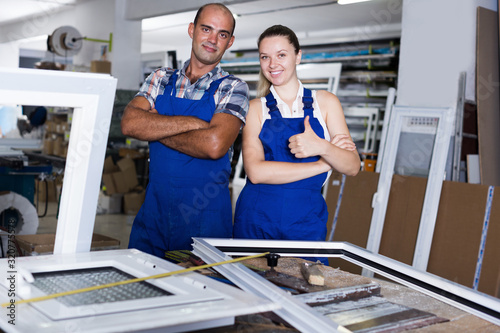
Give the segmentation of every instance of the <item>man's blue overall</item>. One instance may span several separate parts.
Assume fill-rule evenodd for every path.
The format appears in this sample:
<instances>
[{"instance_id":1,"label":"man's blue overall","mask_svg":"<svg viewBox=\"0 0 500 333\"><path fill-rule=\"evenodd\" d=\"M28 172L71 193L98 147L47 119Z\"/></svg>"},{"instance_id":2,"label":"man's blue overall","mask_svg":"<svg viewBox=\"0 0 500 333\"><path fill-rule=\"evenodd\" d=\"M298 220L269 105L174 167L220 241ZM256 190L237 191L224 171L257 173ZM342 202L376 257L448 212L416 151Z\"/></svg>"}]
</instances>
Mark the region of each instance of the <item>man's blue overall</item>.
<instances>
[{"instance_id":1,"label":"man's blue overall","mask_svg":"<svg viewBox=\"0 0 500 333\"><path fill-rule=\"evenodd\" d=\"M216 160L195 158L167 147L159 142L149 142L150 153L149 180L146 192L145 200L134 221L129 242L129 248L135 248L163 258L165 251L186 249L191 251L192 237L213 237L230 238L232 234L232 210L228 185L231 166L228 152L221 158ZM177 78L177 71L170 78L163 94L157 98L155 107L159 114L171 116L194 116L208 122L212 119L216 107L213 97L223 78L213 82L200 100L191 100L176 97L175 83Z\"/></svg>"}]
</instances>

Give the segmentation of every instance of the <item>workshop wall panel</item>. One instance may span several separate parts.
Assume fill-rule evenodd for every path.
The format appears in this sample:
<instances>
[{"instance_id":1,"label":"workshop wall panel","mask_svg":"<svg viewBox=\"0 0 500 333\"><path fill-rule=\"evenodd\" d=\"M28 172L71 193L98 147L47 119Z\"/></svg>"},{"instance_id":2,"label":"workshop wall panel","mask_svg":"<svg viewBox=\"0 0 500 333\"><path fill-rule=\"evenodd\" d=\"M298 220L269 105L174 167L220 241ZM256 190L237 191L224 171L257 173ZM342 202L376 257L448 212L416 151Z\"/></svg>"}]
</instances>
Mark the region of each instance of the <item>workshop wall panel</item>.
<instances>
[{"instance_id":1,"label":"workshop wall panel","mask_svg":"<svg viewBox=\"0 0 500 333\"><path fill-rule=\"evenodd\" d=\"M428 271L432 273L471 288L473 283L481 237L488 187L482 185L445 181L443 187L429 261Z\"/></svg>"},{"instance_id":2,"label":"workshop wall panel","mask_svg":"<svg viewBox=\"0 0 500 333\"><path fill-rule=\"evenodd\" d=\"M373 195L376 191L379 177L379 174L374 172L361 171L356 177L346 177L338 218L332 241L347 241L353 244L365 248L373 209L371 203ZM330 265L333 267L339 267L344 270L359 274L361 273L361 267L342 260L336 259L330 259ZM336 206L330 204L327 209L330 213L329 222L329 228L331 227L332 217L332 212L335 212ZM330 182L327 194L327 198L336 191L332 187L332 182Z\"/></svg>"},{"instance_id":3,"label":"workshop wall panel","mask_svg":"<svg viewBox=\"0 0 500 333\"><path fill-rule=\"evenodd\" d=\"M426 178L394 175L392 181L385 221L379 252L381 254L404 263L411 265L413 260L413 255L417 237L427 180Z\"/></svg>"}]
</instances>

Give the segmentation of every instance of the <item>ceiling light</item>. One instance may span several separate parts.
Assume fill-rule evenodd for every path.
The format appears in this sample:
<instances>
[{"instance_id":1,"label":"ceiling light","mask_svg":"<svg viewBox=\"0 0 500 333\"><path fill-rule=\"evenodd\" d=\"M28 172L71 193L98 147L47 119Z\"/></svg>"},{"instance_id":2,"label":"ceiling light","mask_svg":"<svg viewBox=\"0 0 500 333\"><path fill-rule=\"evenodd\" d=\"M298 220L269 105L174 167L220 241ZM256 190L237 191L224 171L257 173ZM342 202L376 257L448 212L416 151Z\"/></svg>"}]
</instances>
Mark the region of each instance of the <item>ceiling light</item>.
<instances>
[{"instance_id":1,"label":"ceiling light","mask_svg":"<svg viewBox=\"0 0 500 333\"><path fill-rule=\"evenodd\" d=\"M338 0L338 4L340 5L344 5L356 3L361 2L370 1L372 0Z\"/></svg>"}]
</instances>

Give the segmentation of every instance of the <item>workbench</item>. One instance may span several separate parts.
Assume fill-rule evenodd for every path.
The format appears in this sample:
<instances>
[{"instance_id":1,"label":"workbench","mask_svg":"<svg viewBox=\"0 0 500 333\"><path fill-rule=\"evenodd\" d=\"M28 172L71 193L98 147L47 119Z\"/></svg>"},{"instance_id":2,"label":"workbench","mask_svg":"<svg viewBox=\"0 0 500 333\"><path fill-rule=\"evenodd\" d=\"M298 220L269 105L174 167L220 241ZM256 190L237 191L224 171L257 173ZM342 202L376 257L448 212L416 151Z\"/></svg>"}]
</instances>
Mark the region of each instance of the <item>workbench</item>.
<instances>
[{"instance_id":1,"label":"workbench","mask_svg":"<svg viewBox=\"0 0 500 333\"><path fill-rule=\"evenodd\" d=\"M433 314L438 317L447 320L443 322L421 327L405 330L405 332L466 332L471 333L500 332L500 327L431 297L402 285L391 282L381 278L368 278L360 275L348 273L337 268L322 265L320 268L325 278L325 285L332 288L342 288L373 283L380 284L380 295L388 301L415 309ZM200 331L213 333L232 332L297 332L297 330L272 320L267 314L256 314L237 317L234 326ZM303 278L299 268L301 263L306 261L302 259L285 257L279 259L276 271L296 277ZM244 263L265 269L269 269L265 258L250 259ZM399 332L396 326L391 332Z\"/></svg>"}]
</instances>

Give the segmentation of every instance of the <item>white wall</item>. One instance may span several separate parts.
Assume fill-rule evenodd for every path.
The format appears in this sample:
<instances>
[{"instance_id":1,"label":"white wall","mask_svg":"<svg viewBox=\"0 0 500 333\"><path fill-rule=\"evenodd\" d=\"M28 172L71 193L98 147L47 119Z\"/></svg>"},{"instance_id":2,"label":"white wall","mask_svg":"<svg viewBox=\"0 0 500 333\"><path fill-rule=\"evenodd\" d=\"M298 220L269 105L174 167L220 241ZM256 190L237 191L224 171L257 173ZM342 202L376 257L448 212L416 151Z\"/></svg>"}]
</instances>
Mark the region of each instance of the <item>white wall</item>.
<instances>
[{"instance_id":1,"label":"white wall","mask_svg":"<svg viewBox=\"0 0 500 333\"><path fill-rule=\"evenodd\" d=\"M115 1L98 1L97 0L84 2L78 6L77 13L72 24L83 36L96 39L109 40L109 34L114 32L114 13ZM75 65L90 66L91 60L99 60L101 47L107 44L98 42L84 41L83 42L81 50L74 57L73 61Z\"/></svg>"},{"instance_id":2,"label":"white wall","mask_svg":"<svg viewBox=\"0 0 500 333\"><path fill-rule=\"evenodd\" d=\"M19 50L24 48L29 49L33 46L36 50L41 46L46 47L47 36L52 33L57 27L64 25L68 25L68 22L72 22L75 14L75 10L71 7L68 9L57 12L53 10L45 10L40 15L25 19L0 28L0 60L1 58L0 66L5 67L13 67L17 68L19 65Z\"/></svg>"},{"instance_id":3,"label":"white wall","mask_svg":"<svg viewBox=\"0 0 500 333\"><path fill-rule=\"evenodd\" d=\"M397 103L401 105L428 106L456 106L459 72L467 71L466 99L475 100L475 46L476 6L479 5L497 11L497 0L403 0L403 11L400 61ZM57 28L63 25L74 26L82 35L93 38L109 39L109 32L113 33L113 49L109 56L112 63L112 75L118 78L118 88L136 90L141 80L140 56L141 22L125 20L126 10L126 0L90 0L60 12L46 11L42 15L13 24L0 30L0 58L2 66L18 67L16 52L12 52L12 41L40 36L39 43ZM74 64L90 66L90 61L99 59L100 47L104 44L85 41L81 52L74 57ZM345 31L327 30L317 34L304 36L299 32L300 38L310 41L316 39L326 41L345 38ZM176 47L166 40L167 50L150 49L146 52L177 50L177 59L184 61L190 56L190 42L186 31L186 38L182 46ZM239 38L237 33L237 39L232 49L255 47L256 38ZM383 33L385 28L389 34L398 29L385 16L375 20ZM360 30L352 29L351 36L359 34Z\"/></svg>"},{"instance_id":4,"label":"white wall","mask_svg":"<svg viewBox=\"0 0 500 333\"><path fill-rule=\"evenodd\" d=\"M117 88L122 89L137 90L141 81L140 53L141 25L141 21L128 21L124 19L124 6L125 0L117 0L109 1L95 0L84 2L78 6L78 14L75 18L74 24L82 35L91 38L105 40L109 40L111 32L113 34L112 45L112 50L109 52L107 60L111 61L111 67L112 75L118 79ZM90 65L91 60L100 60L101 51L101 47L107 43L84 41L81 51L74 58L74 65Z\"/></svg>"},{"instance_id":5,"label":"white wall","mask_svg":"<svg viewBox=\"0 0 500 333\"><path fill-rule=\"evenodd\" d=\"M143 81L142 72L140 61L141 56L140 52L141 46L141 21L132 21L124 19L125 12L124 8L125 0L116 0L114 15L114 26L112 31L114 31L112 58L112 75L118 79L117 85L117 89L138 90Z\"/></svg>"},{"instance_id":6,"label":"white wall","mask_svg":"<svg viewBox=\"0 0 500 333\"><path fill-rule=\"evenodd\" d=\"M402 28L397 104L402 105L425 107L456 107L458 95L458 80L460 72L467 71L466 94L466 99L475 101L475 60L476 6L480 5L490 9L497 10L497 0L458 1L454 0L403 0Z\"/></svg>"},{"instance_id":7,"label":"white wall","mask_svg":"<svg viewBox=\"0 0 500 333\"><path fill-rule=\"evenodd\" d=\"M3 67L18 67L19 65L19 49L18 44L14 42L9 42L11 43L6 43L0 44L0 66Z\"/></svg>"},{"instance_id":8,"label":"white wall","mask_svg":"<svg viewBox=\"0 0 500 333\"><path fill-rule=\"evenodd\" d=\"M96 39L109 40L109 34L113 32L113 49L108 55L108 60L112 62L112 75L118 79L117 89L124 89L137 90L141 81L140 53L141 21L128 21L124 19L124 6L125 0L90 0L81 3L74 7L68 5L69 9L57 12L51 11L46 11L42 15L14 23L0 30L0 60L4 60L0 64L4 67L18 67L18 63L19 47L30 49L30 43L39 48L40 43L46 44L46 37L52 34L54 30L62 26L71 26L77 29L82 36ZM77 69L85 67L90 68L91 60L100 60L101 46L107 43L83 41L82 48L73 58L73 63ZM12 45L17 46L17 61L15 57L16 52L12 49ZM35 42L29 41L37 38Z\"/></svg>"}]
</instances>

